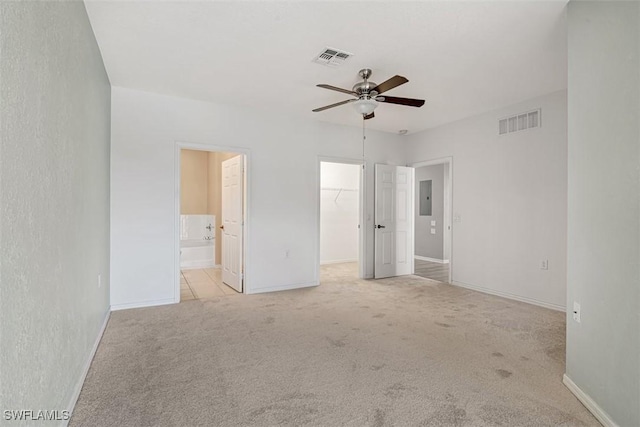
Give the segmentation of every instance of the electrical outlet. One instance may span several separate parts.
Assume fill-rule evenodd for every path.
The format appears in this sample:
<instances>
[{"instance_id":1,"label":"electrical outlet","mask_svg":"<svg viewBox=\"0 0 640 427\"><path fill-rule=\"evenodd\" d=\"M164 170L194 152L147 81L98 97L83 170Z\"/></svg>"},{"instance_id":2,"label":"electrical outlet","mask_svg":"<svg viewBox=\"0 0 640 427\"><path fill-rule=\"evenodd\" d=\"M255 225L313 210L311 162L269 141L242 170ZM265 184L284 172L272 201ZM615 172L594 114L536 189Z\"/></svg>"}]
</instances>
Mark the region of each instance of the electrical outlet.
<instances>
[{"instance_id":1,"label":"electrical outlet","mask_svg":"<svg viewBox=\"0 0 640 427\"><path fill-rule=\"evenodd\" d=\"M576 302L574 302L573 309L573 320L580 324L581 321L581 311L580 304Z\"/></svg>"},{"instance_id":2,"label":"electrical outlet","mask_svg":"<svg viewBox=\"0 0 640 427\"><path fill-rule=\"evenodd\" d=\"M540 263L540 269L543 270L548 270L548 260L541 260Z\"/></svg>"},{"instance_id":3,"label":"electrical outlet","mask_svg":"<svg viewBox=\"0 0 640 427\"><path fill-rule=\"evenodd\" d=\"M98 288L101 288L101 274L98 274L97 278Z\"/></svg>"}]
</instances>

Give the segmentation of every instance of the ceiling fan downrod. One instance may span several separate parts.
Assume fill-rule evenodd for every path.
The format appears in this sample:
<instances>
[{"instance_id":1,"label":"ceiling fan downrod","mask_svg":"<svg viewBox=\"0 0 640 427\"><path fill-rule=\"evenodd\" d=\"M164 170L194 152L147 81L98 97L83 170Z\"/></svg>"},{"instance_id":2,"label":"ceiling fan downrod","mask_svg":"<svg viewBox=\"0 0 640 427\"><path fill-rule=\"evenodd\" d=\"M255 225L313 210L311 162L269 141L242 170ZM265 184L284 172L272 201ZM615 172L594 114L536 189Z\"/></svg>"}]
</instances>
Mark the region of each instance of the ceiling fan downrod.
<instances>
[{"instance_id":1,"label":"ceiling fan downrod","mask_svg":"<svg viewBox=\"0 0 640 427\"><path fill-rule=\"evenodd\" d=\"M372 73L371 69L362 69L359 71L359 75L364 81L355 84L352 89L361 99L368 99L378 94L374 89L378 86L377 84L368 80Z\"/></svg>"}]
</instances>

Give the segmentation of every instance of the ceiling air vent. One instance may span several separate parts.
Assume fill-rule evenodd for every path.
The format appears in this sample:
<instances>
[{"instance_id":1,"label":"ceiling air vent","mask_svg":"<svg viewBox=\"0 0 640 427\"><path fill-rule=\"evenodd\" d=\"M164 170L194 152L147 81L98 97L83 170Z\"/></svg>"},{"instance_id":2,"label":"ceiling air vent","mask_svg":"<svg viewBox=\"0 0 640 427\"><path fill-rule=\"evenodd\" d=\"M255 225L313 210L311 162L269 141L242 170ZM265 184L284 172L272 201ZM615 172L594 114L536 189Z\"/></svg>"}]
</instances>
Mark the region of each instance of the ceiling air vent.
<instances>
[{"instance_id":1,"label":"ceiling air vent","mask_svg":"<svg viewBox=\"0 0 640 427\"><path fill-rule=\"evenodd\" d=\"M335 67L342 65L346 60L350 58L354 54L348 52L337 49L327 47L314 58L312 62L315 62L324 65Z\"/></svg>"},{"instance_id":2,"label":"ceiling air vent","mask_svg":"<svg viewBox=\"0 0 640 427\"><path fill-rule=\"evenodd\" d=\"M534 128L539 128L541 125L541 109L531 111L522 113L512 116L500 119L498 129L500 135L511 133Z\"/></svg>"}]
</instances>

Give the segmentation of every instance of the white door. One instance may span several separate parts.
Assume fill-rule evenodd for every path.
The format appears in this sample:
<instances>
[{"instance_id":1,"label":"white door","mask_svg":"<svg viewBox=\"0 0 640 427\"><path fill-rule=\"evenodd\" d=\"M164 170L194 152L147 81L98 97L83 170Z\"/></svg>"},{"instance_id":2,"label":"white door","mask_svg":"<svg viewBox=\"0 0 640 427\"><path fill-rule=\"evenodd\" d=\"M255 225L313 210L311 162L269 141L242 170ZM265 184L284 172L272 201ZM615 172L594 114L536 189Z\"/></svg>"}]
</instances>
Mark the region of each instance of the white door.
<instances>
[{"instance_id":1,"label":"white door","mask_svg":"<svg viewBox=\"0 0 640 427\"><path fill-rule=\"evenodd\" d=\"M244 161L243 156L241 155L222 162L222 219L222 242L221 246L222 276L223 282L239 292L242 292L243 280L243 184L243 167Z\"/></svg>"},{"instance_id":2,"label":"white door","mask_svg":"<svg viewBox=\"0 0 640 427\"><path fill-rule=\"evenodd\" d=\"M414 168L376 164L375 169L375 254L374 277L380 278L403 275L413 274L414 270Z\"/></svg>"}]
</instances>

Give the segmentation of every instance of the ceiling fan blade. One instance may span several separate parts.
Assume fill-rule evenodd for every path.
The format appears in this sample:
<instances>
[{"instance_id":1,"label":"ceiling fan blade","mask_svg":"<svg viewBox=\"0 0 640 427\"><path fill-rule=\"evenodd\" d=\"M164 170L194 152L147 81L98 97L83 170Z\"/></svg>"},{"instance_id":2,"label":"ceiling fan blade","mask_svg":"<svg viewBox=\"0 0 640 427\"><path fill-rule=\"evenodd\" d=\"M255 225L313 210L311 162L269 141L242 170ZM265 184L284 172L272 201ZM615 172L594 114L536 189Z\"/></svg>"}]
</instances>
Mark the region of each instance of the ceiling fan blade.
<instances>
[{"instance_id":1,"label":"ceiling fan blade","mask_svg":"<svg viewBox=\"0 0 640 427\"><path fill-rule=\"evenodd\" d=\"M363 119L366 120L374 118L375 116L374 112L371 113L363 116Z\"/></svg>"},{"instance_id":2,"label":"ceiling fan blade","mask_svg":"<svg viewBox=\"0 0 640 427\"><path fill-rule=\"evenodd\" d=\"M340 88L333 86L325 84L318 84L317 87L319 87L344 93L356 96L358 95L353 91L345 89Z\"/></svg>"},{"instance_id":3,"label":"ceiling fan blade","mask_svg":"<svg viewBox=\"0 0 640 427\"><path fill-rule=\"evenodd\" d=\"M335 107L346 104L352 102L356 101L356 99L350 99L348 100L347 100L336 103L322 107L311 110L314 112L318 112L322 111Z\"/></svg>"},{"instance_id":4,"label":"ceiling fan blade","mask_svg":"<svg viewBox=\"0 0 640 427\"><path fill-rule=\"evenodd\" d=\"M379 95L389 90L408 82L408 79L402 76L397 75L379 84L374 88L370 91L376 91Z\"/></svg>"},{"instance_id":5,"label":"ceiling fan blade","mask_svg":"<svg viewBox=\"0 0 640 427\"><path fill-rule=\"evenodd\" d=\"M382 102L402 105L415 107L419 107L424 106L425 100L408 98L397 97L383 96L385 97L376 98L377 101Z\"/></svg>"}]
</instances>

